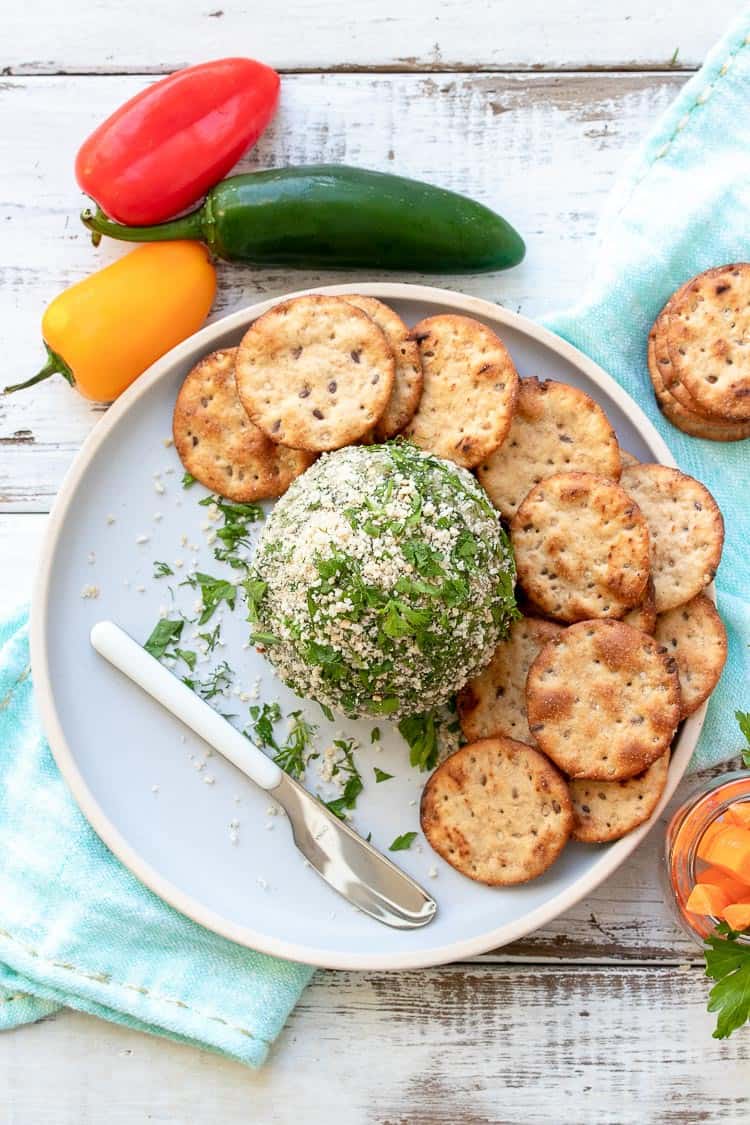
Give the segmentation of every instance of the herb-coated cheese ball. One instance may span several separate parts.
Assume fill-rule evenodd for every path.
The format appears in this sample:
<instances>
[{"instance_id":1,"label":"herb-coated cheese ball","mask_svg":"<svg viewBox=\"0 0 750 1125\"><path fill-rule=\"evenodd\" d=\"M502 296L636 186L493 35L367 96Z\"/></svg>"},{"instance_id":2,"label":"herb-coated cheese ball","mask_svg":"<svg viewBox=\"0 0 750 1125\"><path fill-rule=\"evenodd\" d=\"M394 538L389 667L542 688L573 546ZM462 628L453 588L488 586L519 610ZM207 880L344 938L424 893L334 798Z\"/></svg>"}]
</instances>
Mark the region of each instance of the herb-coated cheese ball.
<instances>
[{"instance_id":1,"label":"herb-coated cheese ball","mask_svg":"<svg viewBox=\"0 0 750 1125\"><path fill-rule=\"evenodd\" d=\"M515 614L514 588L515 572L509 543L483 490L466 470L401 442L382 445L351 447L322 456L278 501L260 538L247 590L256 643L262 643L281 678L297 693L355 716L405 716L426 710L448 699L487 664Z\"/></svg>"}]
</instances>

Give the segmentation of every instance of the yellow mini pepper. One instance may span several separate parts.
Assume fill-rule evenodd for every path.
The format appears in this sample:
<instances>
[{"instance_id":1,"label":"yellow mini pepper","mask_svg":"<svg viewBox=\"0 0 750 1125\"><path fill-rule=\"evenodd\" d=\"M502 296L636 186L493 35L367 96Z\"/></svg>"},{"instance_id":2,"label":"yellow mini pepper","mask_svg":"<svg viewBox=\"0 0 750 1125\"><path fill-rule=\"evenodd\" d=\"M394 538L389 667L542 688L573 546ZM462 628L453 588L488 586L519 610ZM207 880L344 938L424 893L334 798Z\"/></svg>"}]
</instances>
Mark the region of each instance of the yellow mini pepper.
<instances>
[{"instance_id":1,"label":"yellow mini pepper","mask_svg":"<svg viewBox=\"0 0 750 1125\"><path fill-rule=\"evenodd\" d=\"M47 308L42 319L42 333L49 359L42 370L26 382L5 388L5 394L28 387L59 372L88 400L111 402L158 358L199 329L212 306L216 285L215 270L203 245L190 240L144 245L61 293Z\"/></svg>"}]
</instances>

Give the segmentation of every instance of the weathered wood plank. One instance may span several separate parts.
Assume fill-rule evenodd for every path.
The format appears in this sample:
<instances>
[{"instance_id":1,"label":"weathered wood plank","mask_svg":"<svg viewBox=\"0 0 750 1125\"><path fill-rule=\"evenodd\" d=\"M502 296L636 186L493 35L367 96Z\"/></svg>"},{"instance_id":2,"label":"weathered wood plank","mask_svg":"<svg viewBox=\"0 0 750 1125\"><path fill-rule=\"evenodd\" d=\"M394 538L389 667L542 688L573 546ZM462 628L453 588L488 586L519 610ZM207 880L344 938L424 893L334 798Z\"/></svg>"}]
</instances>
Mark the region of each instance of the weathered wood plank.
<instances>
[{"instance_id":1,"label":"weathered wood plank","mask_svg":"<svg viewBox=\"0 0 750 1125\"><path fill-rule=\"evenodd\" d=\"M1 61L7 73L107 72L165 72L199 59L245 52L283 69L377 68L414 69L517 69L670 66L676 50L678 66L696 66L738 8L731 0L716 0L710 7L696 0L665 0L656 7L647 0L631 0L627 5L576 0L528 0L523 4L510 0L466 4L463 0L360 0L348 10L335 0L294 0L282 9L272 0L241 0L230 5L189 0L154 3L137 19L131 6L103 0L87 5L59 5L50 0L31 0L26 4L10 5L5 15Z\"/></svg>"},{"instance_id":2,"label":"weathered wood plank","mask_svg":"<svg viewBox=\"0 0 750 1125\"><path fill-rule=\"evenodd\" d=\"M571 302L583 287L596 249L592 237L601 208L625 157L680 88L682 75L550 76L296 76L285 80L282 110L247 167L328 160L397 171L472 194L506 214L526 236L529 252L522 266L505 274L438 279L439 284L488 297L532 315ZM72 178L75 147L100 117L149 81L142 77L11 79L0 87L0 162L5 180L0 209L3 237L0 253L0 320L5 327L4 382L29 374L41 363L39 320L45 304L62 288L123 251L111 242L95 252L77 218L82 199ZM98 414L58 381L0 401L0 510L47 511L66 468ZM223 266L215 317L270 294L340 280L343 274Z\"/></svg>"},{"instance_id":3,"label":"weathered wood plank","mask_svg":"<svg viewBox=\"0 0 750 1125\"><path fill-rule=\"evenodd\" d=\"M676 924L666 904L660 878L664 832L658 825L633 856L608 880L591 895L557 919L523 940L487 956L484 960L535 962L697 963L701 955L699 949ZM3 561L3 580L0 584L0 617L30 596L32 577L41 548L45 515L0 514L0 557ZM690 777L680 787L671 808L675 807L698 782Z\"/></svg>"},{"instance_id":4,"label":"weathered wood plank","mask_svg":"<svg viewBox=\"0 0 750 1125\"><path fill-rule=\"evenodd\" d=\"M711 1039L713 1020L705 1011L706 984L699 970L567 969L475 966L408 974L319 974L294 1013L265 1070L256 1073L214 1056L68 1012L0 1039L0 1083L9 1125L99 1125L103 1112L111 1125L148 1120L179 1125L240 1124L250 1119L268 1125L323 1125L333 1119L352 1125L550 1125L644 1125L687 1125L705 1121L746 1122L750 1113L747 1077L750 1037L739 1033L725 1043Z\"/></svg>"}]
</instances>

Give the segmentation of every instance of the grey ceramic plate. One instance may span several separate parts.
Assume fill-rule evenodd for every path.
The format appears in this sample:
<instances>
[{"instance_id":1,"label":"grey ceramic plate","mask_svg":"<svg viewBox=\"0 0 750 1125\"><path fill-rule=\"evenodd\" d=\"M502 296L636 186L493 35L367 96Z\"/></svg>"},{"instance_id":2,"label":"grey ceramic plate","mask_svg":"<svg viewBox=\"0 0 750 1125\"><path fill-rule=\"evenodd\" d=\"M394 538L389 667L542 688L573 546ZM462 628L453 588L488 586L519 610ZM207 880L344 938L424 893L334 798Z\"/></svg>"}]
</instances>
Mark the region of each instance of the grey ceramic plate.
<instances>
[{"instance_id":1,"label":"grey ceramic plate","mask_svg":"<svg viewBox=\"0 0 750 1125\"><path fill-rule=\"evenodd\" d=\"M283 818L268 814L269 801L227 763L205 756L205 746L95 655L88 642L90 626L99 618L112 618L142 642L171 600L170 582L181 607L190 613L196 594L175 584L194 557L208 573L216 573L199 485L183 491L178 456L167 445L175 396L186 371L209 350L237 343L248 324L274 302L263 302L209 326L165 356L115 403L90 436L63 484L50 519L32 612L32 661L39 705L54 756L84 814L104 841L142 881L187 916L230 938L265 952L333 968L397 969L430 965L478 954L523 936L563 912L615 870L645 836L647 825L617 843L598 849L572 843L544 877L518 888L490 889L463 878L435 856L421 836L397 861L437 897L440 912L431 926L412 932L389 930L349 907L301 862ZM383 721L381 750L370 745L371 723L327 722L315 704L296 701L247 642L243 610L223 615L224 648L216 655L235 669L235 693L213 701L244 723L258 677L260 700L279 699L284 713L300 705L318 726L321 749L340 731L361 741L359 761L366 788L358 802L353 824L383 850L398 834L419 829L418 801L424 777L409 767L406 747L395 728ZM605 409L623 446L639 458L674 464L666 446L640 409L601 369L568 344L524 318L487 302L438 288L382 283L328 287L328 293L363 292L388 300L409 324L436 312L455 311L478 317L500 333L522 374L552 377L584 387ZM685 770L703 723L704 708L681 727L660 812ZM166 561L176 577L152 580L154 560ZM374 765L394 775L388 783L374 784ZM86 586L99 587L98 598L82 598ZM328 792L311 770L310 784Z\"/></svg>"}]
</instances>

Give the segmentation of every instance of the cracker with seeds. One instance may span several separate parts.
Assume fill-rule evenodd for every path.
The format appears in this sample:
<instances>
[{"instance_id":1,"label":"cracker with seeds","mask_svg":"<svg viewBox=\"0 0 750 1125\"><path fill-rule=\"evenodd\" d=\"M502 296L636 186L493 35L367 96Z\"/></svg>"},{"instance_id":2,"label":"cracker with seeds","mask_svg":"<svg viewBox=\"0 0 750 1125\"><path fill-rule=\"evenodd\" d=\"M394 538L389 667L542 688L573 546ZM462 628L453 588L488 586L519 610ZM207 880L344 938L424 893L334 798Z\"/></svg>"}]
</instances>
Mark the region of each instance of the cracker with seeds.
<instances>
[{"instance_id":1,"label":"cracker with seeds","mask_svg":"<svg viewBox=\"0 0 750 1125\"><path fill-rule=\"evenodd\" d=\"M666 317L666 335L670 360L676 377L701 410L731 420L750 421L750 358L747 345L750 334L750 263L736 263L710 269L697 276L672 299Z\"/></svg>"},{"instance_id":2,"label":"cracker with seeds","mask_svg":"<svg viewBox=\"0 0 750 1125\"><path fill-rule=\"evenodd\" d=\"M574 823L573 838L584 843L606 843L620 838L650 818L657 805L666 784L670 755L668 750L641 773L632 778L618 781L599 781L584 779L572 780L569 785L574 811Z\"/></svg>"},{"instance_id":3,"label":"cracker with seeds","mask_svg":"<svg viewBox=\"0 0 750 1125\"><path fill-rule=\"evenodd\" d=\"M471 879L494 886L520 884L541 875L559 856L572 831L573 815L567 784L554 765L537 750L505 737L479 740L453 753L432 773L422 794L421 827L432 848L454 868Z\"/></svg>"},{"instance_id":4,"label":"cracker with seeds","mask_svg":"<svg viewBox=\"0 0 750 1125\"><path fill-rule=\"evenodd\" d=\"M636 464L640 462L633 454L621 447L619 451L620 455L621 469L628 465Z\"/></svg>"},{"instance_id":5,"label":"cracker with seeds","mask_svg":"<svg viewBox=\"0 0 750 1125\"><path fill-rule=\"evenodd\" d=\"M507 638L500 643L487 667L461 690L457 698L457 707L463 734L469 742L493 736L505 736L532 745L534 741L529 731L526 713L526 679L529 668L545 643L560 632L562 626L536 617L524 617L513 622Z\"/></svg>"},{"instance_id":6,"label":"cracker with seeds","mask_svg":"<svg viewBox=\"0 0 750 1125\"><path fill-rule=\"evenodd\" d=\"M314 294L280 303L258 318L248 329L239 347L235 371L240 400L248 415L273 442L310 451L333 450L358 441L379 419L385 410L394 384L395 359L384 334L370 317L341 298Z\"/></svg>"},{"instance_id":7,"label":"cracker with seeds","mask_svg":"<svg viewBox=\"0 0 750 1125\"><path fill-rule=\"evenodd\" d=\"M672 365L667 361L657 359L656 329L651 330L648 345L648 369L658 407L670 423L687 435L719 442L733 442L750 437L750 422L744 422L723 420L700 413L695 409L696 405L678 381L667 386L665 382L665 370Z\"/></svg>"},{"instance_id":8,"label":"cracker with seeds","mask_svg":"<svg viewBox=\"0 0 750 1125\"><path fill-rule=\"evenodd\" d=\"M645 593L649 574L649 537L645 519L629 495L613 481L589 473L567 472L554 475L534 486L518 509L511 523L511 538L520 586L545 615L567 622L603 617L620 617L641 601Z\"/></svg>"},{"instance_id":9,"label":"cracker with seeds","mask_svg":"<svg viewBox=\"0 0 750 1125\"><path fill-rule=\"evenodd\" d=\"M657 619L655 601L655 593L652 579L649 575L645 597L641 603L627 612L621 620L625 623L649 635L653 635Z\"/></svg>"},{"instance_id":10,"label":"cracker with seeds","mask_svg":"<svg viewBox=\"0 0 750 1125\"><path fill-rule=\"evenodd\" d=\"M655 590L656 612L662 613L690 600L713 580L720 561L724 536L723 520L717 504L705 486L679 470L658 464L644 463L627 467L623 472L620 484L639 507L648 525L651 548L651 567Z\"/></svg>"},{"instance_id":11,"label":"cracker with seeds","mask_svg":"<svg viewBox=\"0 0 750 1125\"><path fill-rule=\"evenodd\" d=\"M314 460L313 455L274 444L248 418L239 400L234 373L237 348L229 348L206 355L186 376L176 400L173 417L173 437L176 450L185 469L204 486L224 497L239 502L248 502L280 496L289 486Z\"/></svg>"},{"instance_id":12,"label":"cracker with seeds","mask_svg":"<svg viewBox=\"0 0 750 1125\"><path fill-rule=\"evenodd\" d=\"M699 594L690 601L659 616L656 624L655 639L676 662L681 692L681 717L685 718L694 712L707 699L718 683L727 658L727 637L724 625L713 602L704 594Z\"/></svg>"},{"instance_id":13,"label":"cracker with seeds","mask_svg":"<svg viewBox=\"0 0 750 1125\"><path fill-rule=\"evenodd\" d=\"M486 325L465 316L446 314L428 318L415 325L413 335L419 346L424 379L423 392L416 414L404 431L404 437L426 450L467 468L474 468L503 443L510 427L518 389L518 376L510 356L501 340Z\"/></svg>"},{"instance_id":14,"label":"cracker with seeds","mask_svg":"<svg viewBox=\"0 0 750 1125\"><path fill-rule=\"evenodd\" d=\"M680 718L679 685L675 663L653 638L619 621L590 620L573 625L547 643L532 665L527 678L527 710L530 731L541 749L570 777L616 780L632 777L644 770L668 749Z\"/></svg>"},{"instance_id":15,"label":"cracker with seeds","mask_svg":"<svg viewBox=\"0 0 750 1125\"><path fill-rule=\"evenodd\" d=\"M619 449L615 433L601 407L587 394L578 388L551 380L541 382L535 378L520 379L518 398L509 433L503 444L478 467L477 476L494 505L506 519L510 520L533 485L557 472L582 471L617 480L621 471Z\"/></svg>"},{"instance_id":16,"label":"cracker with seeds","mask_svg":"<svg viewBox=\"0 0 750 1125\"><path fill-rule=\"evenodd\" d=\"M395 363L395 372L393 389L385 411L374 427L374 439L379 442L387 441L399 434L415 414L422 394L423 377L418 345L413 338L410 330L394 310L376 298L358 295L346 295L345 300L367 314L382 330L393 352Z\"/></svg>"}]
</instances>

